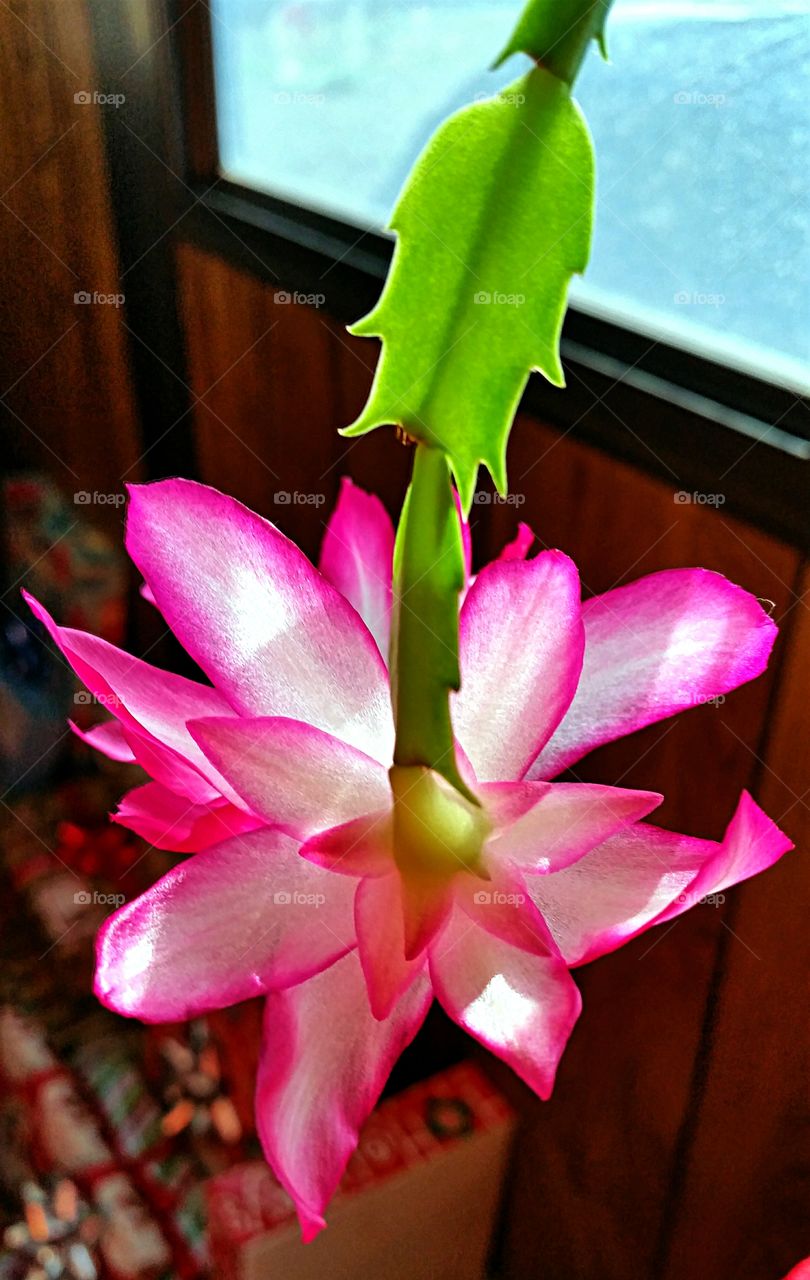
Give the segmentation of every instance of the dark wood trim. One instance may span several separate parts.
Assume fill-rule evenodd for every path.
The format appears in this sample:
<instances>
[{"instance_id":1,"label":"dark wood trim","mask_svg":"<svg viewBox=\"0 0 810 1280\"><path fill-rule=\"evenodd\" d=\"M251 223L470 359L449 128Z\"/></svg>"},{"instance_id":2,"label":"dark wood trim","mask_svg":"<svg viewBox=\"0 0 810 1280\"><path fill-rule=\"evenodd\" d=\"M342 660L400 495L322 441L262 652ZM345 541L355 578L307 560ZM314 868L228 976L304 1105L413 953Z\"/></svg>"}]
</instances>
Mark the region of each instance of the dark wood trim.
<instances>
[{"instance_id":1,"label":"dark wood trim","mask_svg":"<svg viewBox=\"0 0 810 1280\"><path fill-rule=\"evenodd\" d=\"M182 172L187 181L204 183L207 188L215 181L219 173L218 137L217 133L211 14L207 4L196 0L165 0L167 20L172 27L172 50L182 106L183 133L181 154Z\"/></svg>"},{"instance_id":2,"label":"dark wood trim","mask_svg":"<svg viewBox=\"0 0 810 1280\"><path fill-rule=\"evenodd\" d=\"M195 204L196 196L177 169L180 121L170 20L163 0L144 5L143 0L87 0L100 93L125 95L120 108L104 111L105 137L121 275L121 291L126 295L125 320L142 429L144 474L148 477L196 473L191 397L177 297L173 244L170 231Z\"/></svg>"}]
</instances>

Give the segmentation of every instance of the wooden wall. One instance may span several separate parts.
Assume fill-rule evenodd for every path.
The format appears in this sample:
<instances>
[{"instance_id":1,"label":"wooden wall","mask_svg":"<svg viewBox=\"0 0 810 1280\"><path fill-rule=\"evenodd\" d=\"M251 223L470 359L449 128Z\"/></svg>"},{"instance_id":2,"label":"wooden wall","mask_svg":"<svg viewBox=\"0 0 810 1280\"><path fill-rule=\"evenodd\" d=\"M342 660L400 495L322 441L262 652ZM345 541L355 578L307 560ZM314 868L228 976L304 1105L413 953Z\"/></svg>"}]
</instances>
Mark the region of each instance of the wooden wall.
<instances>
[{"instance_id":1,"label":"wooden wall","mask_svg":"<svg viewBox=\"0 0 810 1280\"><path fill-rule=\"evenodd\" d=\"M107 298L121 291L106 169L101 106L74 97L92 95L97 89L85 0L11 0L0 5L0 118L4 122L0 171L0 422L4 439L3 467L45 467L70 495L79 491L121 494L125 480L138 478L139 446L122 309L108 302L76 303L75 294ZM118 530L123 508L107 503L93 505L94 518Z\"/></svg>"},{"instance_id":2,"label":"wooden wall","mask_svg":"<svg viewBox=\"0 0 810 1280\"><path fill-rule=\"evenodd\" d=\"M730 892L723 907L702 906L579 972L585 1010L564 1058L553 1099L543 1104L512 1085L524 1116L509 1199L503 1263L513 1280L547 1275L555 1280L683 1280L773 1280L810 1247L808 1124L806 1006L805 876L799 855L760 880ZM514 429L509 458L511 491L524 499L520 508L479 504L472 509L478 557L488 558L525 518L546 546L559 547L575 557L589 595L664 567L700 564L724 573L770 603L784 628L770 672L717 707L705 706L593 754L586 767L590 778L665 791L660 822L697 835L720 837L742 788L751 788L799 843L808 829L807 772L791 744L802 735L801 684L810 654L807 590L796 551L717 509L674 502L674 488L525 416ZM375 344L351 338L319 310L276 302L276 290L189 243L178 248L179 279L186 323L202 477L267 512L314 553L341 473L382 493L393 508L402 495L409 457L388 431L347 443L335 434L359 409L370 383ZM278 489L323 494L323 507L277 505Z\"/></svg>"}]
</instances>

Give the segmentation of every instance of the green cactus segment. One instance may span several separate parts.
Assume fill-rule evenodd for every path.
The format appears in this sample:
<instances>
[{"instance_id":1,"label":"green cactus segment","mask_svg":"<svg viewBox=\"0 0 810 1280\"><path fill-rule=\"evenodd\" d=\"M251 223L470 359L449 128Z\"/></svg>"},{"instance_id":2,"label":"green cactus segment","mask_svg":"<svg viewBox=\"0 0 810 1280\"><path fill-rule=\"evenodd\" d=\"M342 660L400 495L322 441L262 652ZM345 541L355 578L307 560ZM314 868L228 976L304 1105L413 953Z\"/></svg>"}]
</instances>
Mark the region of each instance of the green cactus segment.
<instances>
[{"instance_id":1,"label":"green cactus segment","mask_svg":"<svg viewBox=\"0 0 810 1280\"><path fill-rule=\"evenodd\" d=\"M587 126L565 83L543 68L534 69L495 97L463 109L442 125L418 160L393 213L391 226L399 238L382 298L370 314L351 328L354 334L383 338L383 349L369 399L359 418L342 433L356 437L382 425L400 426L408 435L447 454L466 514L471 506L479 463L486 464L501 494L506 492L505 447L514 414L531 370L537 367L554 385L564 385L558 347L570 276L586 267L590 247L594 185L593 152Z\"/></svg>"},{"instance_id":2,"label":"green cactus segment","mask_svg":"<svg viewBox=\"0 0 810 1280\"><path fill-rule=\"evenodd\" d=\"M603 57L607 58L605 26L612 0L570 0L564 5L558 0L529 0L507 44L493 65L498 67L515 53L524 52L560 79L572 85L591 41L595 40Z\"/></svg>"}]
</instances>

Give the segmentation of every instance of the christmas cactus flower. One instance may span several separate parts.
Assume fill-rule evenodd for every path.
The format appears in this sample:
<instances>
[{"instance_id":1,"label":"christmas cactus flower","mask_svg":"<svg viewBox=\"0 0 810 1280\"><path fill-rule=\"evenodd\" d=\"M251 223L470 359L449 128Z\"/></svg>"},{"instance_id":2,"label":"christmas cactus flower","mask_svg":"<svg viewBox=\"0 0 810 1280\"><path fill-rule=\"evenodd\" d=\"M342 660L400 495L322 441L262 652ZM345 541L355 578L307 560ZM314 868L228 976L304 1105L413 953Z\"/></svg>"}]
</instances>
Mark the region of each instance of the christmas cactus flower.
<instances>
[{"instance_id":1,"label":"christmas cactus flower","mask_svg":"<svg viewBox=\"0 0 810 1280\"><path fill-rule=\"evenodd\" d=\"M645 821L662 798L655 793L560 779L591 749L731 690L763 672L777 629L753 596L714 573L697 568L660 572L582 603L576 566L558 550L528 556L532 535L525 525L499 558L471 578L468 514L480 463L504 493L508 430L532 367L562 385L558 345L568 283L588 262L594 185L592 143L570 90L591 39L603 44L609 0L530 0L501 58L526 52L533 65L508 91L465 108L440 127L415 166L391 217L397 243L382 298L354 332L381 338L382 354L367 405L345 435L393 425L414 445L413 475L396 533L378 500L346 483L326 533L319 572L275 526L211 488L178 479L131 489L126 543L152 601L210 684L163 672L94 637L57 625L35 601L31 605L86 686L109 707L114 719L85 736L108 755L137 761L153 779L125 797L115 817L160 846L192 855L108 920L98 938L95 990L109 1008L146 1021L177 1021L260 994L267 1003L255 1109L266 1156L295 1202L306 1240L324 1226L324 1211L393 1063L418 1030L433 999L545 1099L581 1005L571 970L772 864L791 844L745 792L720 842L679 835ZM482 304L520 294L521 308Z\"/></svg>"},{"instance_id":2,"label":"christmas cactus flower","mask_svg":"<svg viewBox=\"0 0 810 1280\"><path fill-rule=\"evenodd\" d=\"M177 1021L260 994L268 998L256 1115L267 1158L296 1203L307 1239L323 1225L323 1211L397 1055L416 1033L434 996L456 1022L510 1065L543 1098L550 1094L559 1058L581 1007L570 970L774 862L791 845L745 793L722 841L696 840L642 822L662 799L655 793L553 779L594 747L730 690L764 670L776 627L753 597L721 576L698 569L664 571L582 603L576 567L557 550L526 558L527 533L469 583L460 614L461 688L452 701L464 795L433 769L393 764L394 726L384 651L391 613L393 528L380 502L346 482L325 535L320 573L274 526L211 488L175 479L131 489L126 546L168 624L211 681L211 686L164 673L91 636L57 626L34 605L87 688L105 695L120 728L90 736L105 751L125 743L154 778L140 804L161 844L188 847L177 835L227 822L228 830L110 918L98 939L96 993L109 1008L148 1021Z\"/></svg>"}]
</instances>

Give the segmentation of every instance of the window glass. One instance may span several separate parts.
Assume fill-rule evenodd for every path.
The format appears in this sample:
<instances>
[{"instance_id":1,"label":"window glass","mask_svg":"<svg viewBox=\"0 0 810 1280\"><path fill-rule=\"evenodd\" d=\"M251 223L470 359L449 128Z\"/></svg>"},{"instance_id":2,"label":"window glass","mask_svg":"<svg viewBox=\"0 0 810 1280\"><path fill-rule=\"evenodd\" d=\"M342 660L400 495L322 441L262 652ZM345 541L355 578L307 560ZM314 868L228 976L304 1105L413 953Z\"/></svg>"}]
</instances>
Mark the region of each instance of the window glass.
<instances>
[{"instance_id":1,"label":"window glass","mask_svg":"<svg viewBox=\"0 0 810 1280\"><path fill-rule=\"evenodd\" d=\"M587 279L575 285L577 304L794 386L807 388L810 316L810 118L806 91L810 70L810 0L616 0L609 23L610 66L590 53L576 87L596 140L599 176L595 242ZM229 179L335 215L362 228L383 228L407 170L432 131L452 110L508 84L530 65L518 56L494 74L487 69L520 12L520 0L211 0L221 168Z\"/></svg>"}]
</instances>

